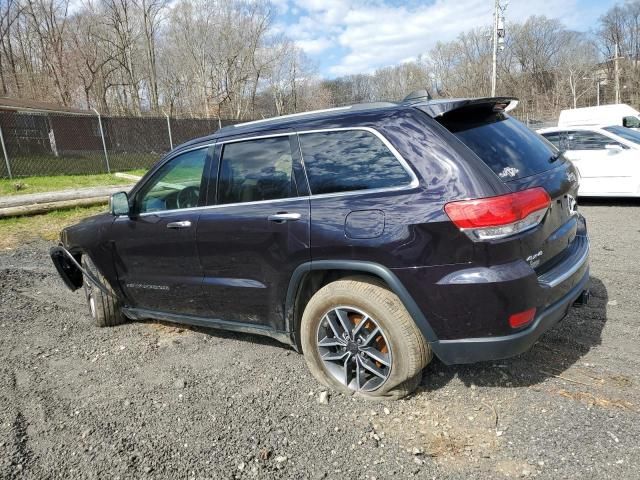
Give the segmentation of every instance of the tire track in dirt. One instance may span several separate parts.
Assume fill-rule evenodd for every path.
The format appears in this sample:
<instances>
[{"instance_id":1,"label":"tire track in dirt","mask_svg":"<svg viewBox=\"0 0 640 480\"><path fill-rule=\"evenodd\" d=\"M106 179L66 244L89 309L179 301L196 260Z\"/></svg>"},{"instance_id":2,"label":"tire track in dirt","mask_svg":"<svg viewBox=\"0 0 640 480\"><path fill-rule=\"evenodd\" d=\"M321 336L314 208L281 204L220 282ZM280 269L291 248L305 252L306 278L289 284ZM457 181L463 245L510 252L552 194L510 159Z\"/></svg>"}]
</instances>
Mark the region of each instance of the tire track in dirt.
<instances>
[{"instance_id":1,"label":"tire track in dirt","mask_svg":"<svg viewBox=\"0 0 640 480\"><path fill-rule=\"evenodd\" d=\"M8 421L9 426L9 441L2 443L2 448L5 452L6 456L5 461L1 464L3 468L0 470L2 478L19 478L27 473L31 464L33 457L33 453L29 445L28 420L25 416L17 392L18 388L16 375L14 371L10 371L4 378L8 377L8 382L9 398L4 398L4 404L6 405L5 416Z\"/></svg>"}]
</instances>

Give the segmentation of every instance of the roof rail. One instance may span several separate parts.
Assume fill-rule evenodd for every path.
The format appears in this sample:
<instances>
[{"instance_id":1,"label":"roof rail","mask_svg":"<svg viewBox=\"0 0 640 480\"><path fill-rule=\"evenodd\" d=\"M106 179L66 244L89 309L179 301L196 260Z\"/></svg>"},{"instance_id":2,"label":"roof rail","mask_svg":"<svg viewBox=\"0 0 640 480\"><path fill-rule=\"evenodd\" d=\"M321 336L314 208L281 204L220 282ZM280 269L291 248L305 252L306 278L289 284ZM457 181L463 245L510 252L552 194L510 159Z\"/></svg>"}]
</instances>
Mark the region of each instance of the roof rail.
<instances>
[{"instance_id":1,"label":"roof rail","mask_svg":"<svg viewBox=\"0 0 640 480\"><path fill-rule=\"evenodd\" d=\"M235 127L240 127L278 120L282 120L302 116L317 114L343 110L347 110L352 108L351 104L350 106L337 107L325 109L302 112L267 118L240 123L232 125Z\"/></svg>"},{"instance_id":2,"label":"roof rail","mask_svg":"<svg viewBox=\"0 0 640 480\"><path fill-rule=\"evenodd\" d=\"M327 113L337 112L351 110L362 110L388 107L396 105L396 103L388 102L373 102L369 103L363 103L344 106L310 111L296 113L272 117L240 123L224 127L225 130L234 128L273 122L275 123L285 121L292 118L308 116L321 115Z\"/></svg>"}]
</instances>

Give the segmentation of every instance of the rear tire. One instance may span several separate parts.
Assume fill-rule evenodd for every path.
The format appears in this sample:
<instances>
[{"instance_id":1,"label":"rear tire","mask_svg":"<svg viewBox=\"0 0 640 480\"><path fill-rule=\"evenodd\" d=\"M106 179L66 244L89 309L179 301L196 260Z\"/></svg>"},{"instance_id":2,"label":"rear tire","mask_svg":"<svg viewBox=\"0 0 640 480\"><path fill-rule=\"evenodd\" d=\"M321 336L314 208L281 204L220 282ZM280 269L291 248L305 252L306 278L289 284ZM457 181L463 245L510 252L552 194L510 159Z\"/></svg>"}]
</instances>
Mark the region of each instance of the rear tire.
<instances>
[{"instance_id":1,"label":"rear tire","mask_svg":"<svg viewBox=\"0 0 640 480\"><path fill-rule=\"evenodd\" d=\"M83 285L89 308L89 312L98 327L106 327L115 326L124 323L126 320L121 312L120 303L115 296L115 293L106 279L100 272L89 257L85 255L82 258L82 265L84 269L92 273L114 296L108 295L104 293L89 281L83 278Z\"/></svg>"},{"instance_id":2,"label":"rear tire","mask_svg":"<svg viewBox=\"0 0 640 480\"><path fill-rule=\"evenodd\" d=\"M433 355L431 349L400 299L381 282L365 277L350 277L330 283L316 292L307 305L303 314L301 325L301 343L307 364L314 377L324 385L344 393L353 394L372 400L401 398L413 392L421 381L423 368L431 361Z\"/></svg>"}]
</instances>

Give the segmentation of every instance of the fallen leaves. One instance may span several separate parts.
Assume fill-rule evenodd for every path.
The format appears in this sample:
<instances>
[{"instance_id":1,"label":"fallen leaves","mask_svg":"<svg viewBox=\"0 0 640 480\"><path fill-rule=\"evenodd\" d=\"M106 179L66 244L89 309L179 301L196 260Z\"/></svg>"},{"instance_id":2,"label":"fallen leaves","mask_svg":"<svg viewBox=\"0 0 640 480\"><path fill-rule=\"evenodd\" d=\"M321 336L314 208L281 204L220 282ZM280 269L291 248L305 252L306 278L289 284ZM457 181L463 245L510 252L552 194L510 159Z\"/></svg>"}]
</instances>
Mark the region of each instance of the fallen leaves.
<instances>
[{"instance_id":1,"label":"fallen leaves","mask_svg":"<svg viewBox=\"0 0 640 480\"><path fill-rule=\"evenodd\" d=\"M577 392L572 392L562 389L555 391L558 395L593 406L597 406L605 408L616 408L634 411L636 410L635 405L628 401L621 399L616 399L597 396L591 393L579 391Z\"/></svg>"}]
</instances>

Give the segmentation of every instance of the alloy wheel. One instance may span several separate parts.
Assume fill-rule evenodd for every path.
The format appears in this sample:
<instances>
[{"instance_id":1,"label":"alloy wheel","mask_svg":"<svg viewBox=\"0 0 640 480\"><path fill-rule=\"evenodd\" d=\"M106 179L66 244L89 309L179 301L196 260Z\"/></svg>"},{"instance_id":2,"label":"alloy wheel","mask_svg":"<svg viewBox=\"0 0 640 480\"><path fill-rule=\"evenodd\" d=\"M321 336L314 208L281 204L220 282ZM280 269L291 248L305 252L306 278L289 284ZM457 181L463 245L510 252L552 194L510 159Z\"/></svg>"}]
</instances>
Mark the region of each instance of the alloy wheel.
<instances>
[{"instance_id":1,"label":"alloy wheel","mask_svg":"<svg viewBox=\"0 0 640 480\"><path fill-rule=\"evenodd\" d=\"M317 338L318 351L325 368L336 380L352 390L371 392L381 387L390 376L392 364L392 355L391 348L380 325L366 313L354 307L341 306L332 309L324 315L318 327Z\"/></svg>"}]
</instances>

